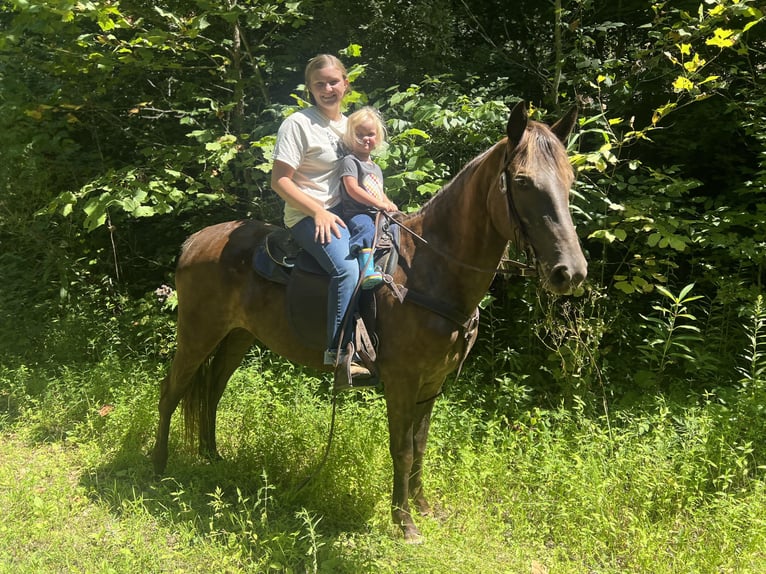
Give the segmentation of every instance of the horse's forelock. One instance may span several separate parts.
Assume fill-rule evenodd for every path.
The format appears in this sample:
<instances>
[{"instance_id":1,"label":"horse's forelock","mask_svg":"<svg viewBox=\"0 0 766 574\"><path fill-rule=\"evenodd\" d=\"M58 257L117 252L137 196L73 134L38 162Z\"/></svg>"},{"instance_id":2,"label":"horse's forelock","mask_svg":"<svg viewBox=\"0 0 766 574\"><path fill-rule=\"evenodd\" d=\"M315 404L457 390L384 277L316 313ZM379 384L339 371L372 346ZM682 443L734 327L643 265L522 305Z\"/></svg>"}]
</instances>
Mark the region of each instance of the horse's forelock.
<instances>
[{"instance_id":1,"label":"horse's forelock","mask_svg":"<svg viewBox=\"0 0 766 574\"><path fill-rule=\"evenodd\" d=\"M517 172L524 173L532 176L537 173L546 172L561 180L565 187L569 188L574 178L574 173L565 148L562 143L547 126L538 122L530 122L523 136L514 150L514 167Z\"/></svg>"}]
</instances>

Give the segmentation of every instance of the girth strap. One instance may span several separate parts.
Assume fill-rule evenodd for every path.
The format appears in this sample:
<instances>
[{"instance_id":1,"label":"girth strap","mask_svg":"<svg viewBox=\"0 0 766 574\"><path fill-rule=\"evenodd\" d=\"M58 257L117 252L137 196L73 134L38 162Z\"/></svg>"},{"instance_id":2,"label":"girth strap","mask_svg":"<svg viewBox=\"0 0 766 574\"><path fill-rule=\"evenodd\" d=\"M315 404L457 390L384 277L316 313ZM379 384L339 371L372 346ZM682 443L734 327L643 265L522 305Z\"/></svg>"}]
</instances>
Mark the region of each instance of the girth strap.
<instances>
[{"instance_id":1,"label":"girth strap","mask_svg":"<svg viewBox=\"0 0 766 574\"><path fill-rule=\"evenodd\" d=\"M450 320L461 328L464 342L464 346L455 376L455 381L459 378L464 363L477 336L479 323L479 308L474 309L469 316L448 304L427 295L411 290L404 286L396 283L391 275L385 273L382 278L392 291L399 302L409 301ZM434 400L443 393L443 386L437 393L426 399L417 401L417 404L424 404Z\"/></svg>"},{"instance_id":2,"label":"girth strap","mask_svg":"<svg viewBox=\"0 0 766 574\"><path fill-rule=\"evenodd\" d=\"M448 319L464 329L468 329L476 312L476 310L470 314L466 314L455 308L451 305L428 295L407 288L407 287L395 283L391 275L384 274L383 279L386 284L390 287L397 299L401 303L408 301L427 309L443 317Z\"/></svg>"}]
</instances>

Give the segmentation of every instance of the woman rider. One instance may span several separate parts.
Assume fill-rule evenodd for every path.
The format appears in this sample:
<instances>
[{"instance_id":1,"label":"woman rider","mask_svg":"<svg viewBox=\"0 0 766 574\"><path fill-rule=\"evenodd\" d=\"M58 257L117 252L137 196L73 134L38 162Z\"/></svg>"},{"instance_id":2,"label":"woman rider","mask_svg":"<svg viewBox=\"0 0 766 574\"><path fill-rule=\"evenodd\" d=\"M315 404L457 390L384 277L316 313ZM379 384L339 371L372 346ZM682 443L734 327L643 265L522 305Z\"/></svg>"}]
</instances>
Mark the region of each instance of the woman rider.
<instances>
[{"instance_id":1,"label":"woman rider","mask_svg":"<svg viewBox=\"0 0 766 574\"><path fill-rule=\"evenodd\" d=\"M338 188L337 164L345 154L341 141L348 120L341 112L342 99L350 87L346 69L340 60L332 55L322 54L310 60L305 71L305 80L313 105L286 118L280 126L275 147L271 186L285 202L284 222L298 244L315 258L329 275L327 345L323 363L328 365L345 364L344 352L352 334L351 324L343 330L343 320L351 301L359 275L359 266L349 252L349 232L340 215L340 196ZM351 375L362 377L369 375L369 370L352 360Z\"/></svg>"}]
</instances>

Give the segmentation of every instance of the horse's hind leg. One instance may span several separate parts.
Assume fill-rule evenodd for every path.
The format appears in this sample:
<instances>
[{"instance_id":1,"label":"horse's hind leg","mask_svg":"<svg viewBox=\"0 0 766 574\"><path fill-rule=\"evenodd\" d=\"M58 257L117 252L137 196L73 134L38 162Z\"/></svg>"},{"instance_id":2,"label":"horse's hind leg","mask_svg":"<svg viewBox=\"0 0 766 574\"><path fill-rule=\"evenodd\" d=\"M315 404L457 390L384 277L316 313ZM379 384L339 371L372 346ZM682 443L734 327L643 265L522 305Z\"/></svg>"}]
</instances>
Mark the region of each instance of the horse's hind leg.
<instances>
[{"instance_id":1,"label":"horse's hind leg","mask_svg":"<svg viewBox=\"0 0 766 574\"><path fill-rule=\"evenodd\" d=\"M199 438L199 451L201 455L212 460L219 459L216 440L216 428L217 408L230 377L238 367L255 340L252 334L242 328L230 332L219 345L210 368L210 376L208 393L203 407L204 411L200 413Z\"/></svg>"},{"instance_id":2,"label":"horse's hind leg","mask_svg":"<svg viewBox=\"0 0 766 574\"><path fill-rule=\"evenodd\" d=\"M152 457L155 473L160 474L164 472L168 457L168 443L171 418L181 400L187 393L194 377L202 363L207 358L205 353L191 354L185 351L188 347L180 343L173 359L170 370L161 383L159 406L159 422Z\"/></svg>"}]
</instances>

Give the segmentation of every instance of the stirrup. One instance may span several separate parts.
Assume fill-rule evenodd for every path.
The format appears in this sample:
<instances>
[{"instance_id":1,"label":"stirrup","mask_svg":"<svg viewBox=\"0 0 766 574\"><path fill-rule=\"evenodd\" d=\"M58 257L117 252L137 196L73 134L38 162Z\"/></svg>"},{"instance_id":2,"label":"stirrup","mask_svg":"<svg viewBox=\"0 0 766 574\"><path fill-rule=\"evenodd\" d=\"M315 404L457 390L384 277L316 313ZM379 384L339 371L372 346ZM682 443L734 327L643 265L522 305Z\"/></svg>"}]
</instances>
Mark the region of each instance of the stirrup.
<instances>
[{"instance_id":1,"label":"stirrup","mask_svg":"<svg viewBox=\"0 0 766 574\"><path fill-rule=\"evenodd\" d=\"M354 351L353 343L349 342L346 351L341 352L341 358L334 370L334 374L333 395L357 388L371 388L379 385L379 379L368 367L363 364L361 359Z\"/></svg>"}]
</instances>

